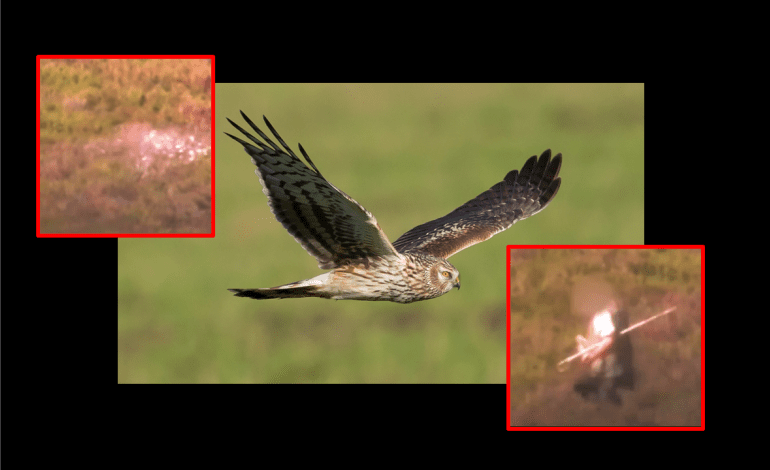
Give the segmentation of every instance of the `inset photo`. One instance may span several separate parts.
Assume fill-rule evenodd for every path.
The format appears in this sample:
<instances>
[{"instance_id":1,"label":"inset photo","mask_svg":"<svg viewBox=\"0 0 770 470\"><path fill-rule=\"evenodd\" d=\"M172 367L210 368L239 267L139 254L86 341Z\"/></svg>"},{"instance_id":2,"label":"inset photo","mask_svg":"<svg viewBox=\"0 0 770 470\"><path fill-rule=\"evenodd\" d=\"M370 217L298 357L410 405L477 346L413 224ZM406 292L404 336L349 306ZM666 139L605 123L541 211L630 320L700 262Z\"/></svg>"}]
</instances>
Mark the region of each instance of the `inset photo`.
<instances>
[{"instance_id":1,"label":"inset photo","mask_svg":"<svg viewBox=\"0 0 770 470\"><path fill-rule=\"evenodd\" d=\"M590 429L637 429L642 428L696 430L704 429L704 270L705 246L508 246L508 360L507 397L509 430Z\"/></svg>"},{"instance_id":2,"label":"inset photo","mask_svg":"<svg viewBox=\"0 0 770 470\"><path fill-rule=\"evenodd\" d=\"M212 127L214 56L38 56L37 73L38 94L37 237L212 237L214 232Z\"/></svg>"}]
</instances>

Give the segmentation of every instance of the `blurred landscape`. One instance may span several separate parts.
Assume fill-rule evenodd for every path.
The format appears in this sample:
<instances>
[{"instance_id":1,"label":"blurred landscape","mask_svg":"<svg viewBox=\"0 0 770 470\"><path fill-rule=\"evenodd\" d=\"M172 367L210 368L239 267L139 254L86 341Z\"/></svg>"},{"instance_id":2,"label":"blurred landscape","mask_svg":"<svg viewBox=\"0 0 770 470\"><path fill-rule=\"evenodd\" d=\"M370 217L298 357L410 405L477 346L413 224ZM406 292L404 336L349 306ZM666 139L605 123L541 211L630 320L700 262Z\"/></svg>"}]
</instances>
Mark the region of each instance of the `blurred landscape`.
<instances>
[{"instance_id":1,"label":"blurred landscape","mask_svg":"<svg viewBox=\"0 0 770 470\"><path fill-rule=\"evenodd\" d=\"M701 315L700 250L654 249L547 249L543 250L513 250L511 270L511 345L510 386L511 425L516 426L699 426L701 407L700 387L701 375ZM622 406L585 400L573 390L573 384L586 369L576 359L564 373L556 371L558 362L576 352L575 335L586 335L589 318L613 300L629 313L631 324L646 319L670 306L676 306L677 310L630 332L636 380L635 390L621 390Z\"/></svg>"},{"instance_id":2,"label":"blurred landscape","mask_svg":"<svg viewBox=\"0 0 770 470\"><path fill-rule=\"evenodd\" d=\"M207 233L211 231L211 67L210 60L182 59L41 59L40 233Z\"/></svg>"}]
</instances>

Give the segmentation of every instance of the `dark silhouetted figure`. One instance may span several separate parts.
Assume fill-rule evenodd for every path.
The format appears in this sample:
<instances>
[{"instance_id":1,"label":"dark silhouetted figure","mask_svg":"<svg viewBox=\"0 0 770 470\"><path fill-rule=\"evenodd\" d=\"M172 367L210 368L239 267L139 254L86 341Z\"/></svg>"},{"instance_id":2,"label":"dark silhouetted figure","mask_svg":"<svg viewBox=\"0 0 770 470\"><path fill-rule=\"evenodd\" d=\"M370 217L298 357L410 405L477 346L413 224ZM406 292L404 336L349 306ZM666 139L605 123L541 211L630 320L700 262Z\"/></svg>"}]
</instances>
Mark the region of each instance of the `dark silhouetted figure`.
<instances>
[{"instance_id":1,"label":"dark silhouetted figure","mask_svg":"<svg viewBox=\"0 0 770 470\"><path fill-rule=\"evenodd\" d=\"M629 334L622 335L618 334L629 326L628 313L624 310L618 310L611 315L614 328L612 332L612 344L598 356L590 362L588 373L582 377L575 383L574 388L583 398L589 400L608 401L616 405L622 405L622 400L617 391L618 388L634 389L634 373L632 361L632 347Z\"/></svg>"}]
</instances>

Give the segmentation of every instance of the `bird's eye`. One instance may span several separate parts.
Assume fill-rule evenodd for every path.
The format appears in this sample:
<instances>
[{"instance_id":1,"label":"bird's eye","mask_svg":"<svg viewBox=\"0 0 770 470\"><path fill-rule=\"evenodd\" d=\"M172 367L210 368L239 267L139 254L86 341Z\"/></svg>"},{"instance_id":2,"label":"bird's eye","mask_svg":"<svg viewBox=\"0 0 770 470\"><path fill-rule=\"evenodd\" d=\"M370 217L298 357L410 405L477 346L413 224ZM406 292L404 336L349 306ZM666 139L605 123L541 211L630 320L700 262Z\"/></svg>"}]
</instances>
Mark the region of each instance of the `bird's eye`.
<instances>
[{"instance_id":1,"label":"bird's eye","mask_svg":"<svg viewBox=\"0 0 770 470\"><path fill-rule=\"evenodd\" d=\"M443 277L448 278L450 275L450 273L446 271L443 271L442 274Z\"/></svg>"}]
</instances>

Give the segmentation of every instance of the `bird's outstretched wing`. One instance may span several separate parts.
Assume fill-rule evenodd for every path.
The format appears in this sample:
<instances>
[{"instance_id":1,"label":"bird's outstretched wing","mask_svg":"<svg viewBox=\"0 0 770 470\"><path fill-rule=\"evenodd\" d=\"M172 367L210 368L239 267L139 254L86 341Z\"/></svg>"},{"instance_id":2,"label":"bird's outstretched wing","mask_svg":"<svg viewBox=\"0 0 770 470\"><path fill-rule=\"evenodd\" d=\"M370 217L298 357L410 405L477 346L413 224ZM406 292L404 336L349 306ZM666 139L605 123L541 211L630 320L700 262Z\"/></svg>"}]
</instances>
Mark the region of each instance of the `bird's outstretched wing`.
<instances>
[{"instance_id":1,"label":"bird's outstretched wing","mask_svg":"<svg viewBox=\"0 0 770 470\"><path fill-rule=\"evenodd\" d=\"M447 258L463 249L490 238L494 235L509 228L516 222L531 216L544 209L557 193L561 182L558 176L562 159L560 153L551 159L551 150L547 150L539 157L531 156L520 171L514 170L508 173L502 182L496 184L488 190L444 216L411 229L393 243L394 248L402 253L411 252L420 252L443 258Z\"/></svg>"},{"instance_id":2,"label":"bird's outstretched wing","mask_svg":"<svg viewBox=\"0 0 770 470\"><path fill-rule=\"evenodd\" d=\"M317 259L320 269L330 269L375 256L398 255L379 226L374 216L356 201L334 186L323 177L300 144L299 148L311 168L304 164L284 142L266 118L265 123L283 148L277 145L264 133L241 111L242 117L262 139L264 143L229 119L230 123L250 140L253 144L231 134L225 133L241 144L257 167L256 173L263 187L263 193L267 196L269 207L277 219L306 251Z\"/></svg>"}]
</instances>

